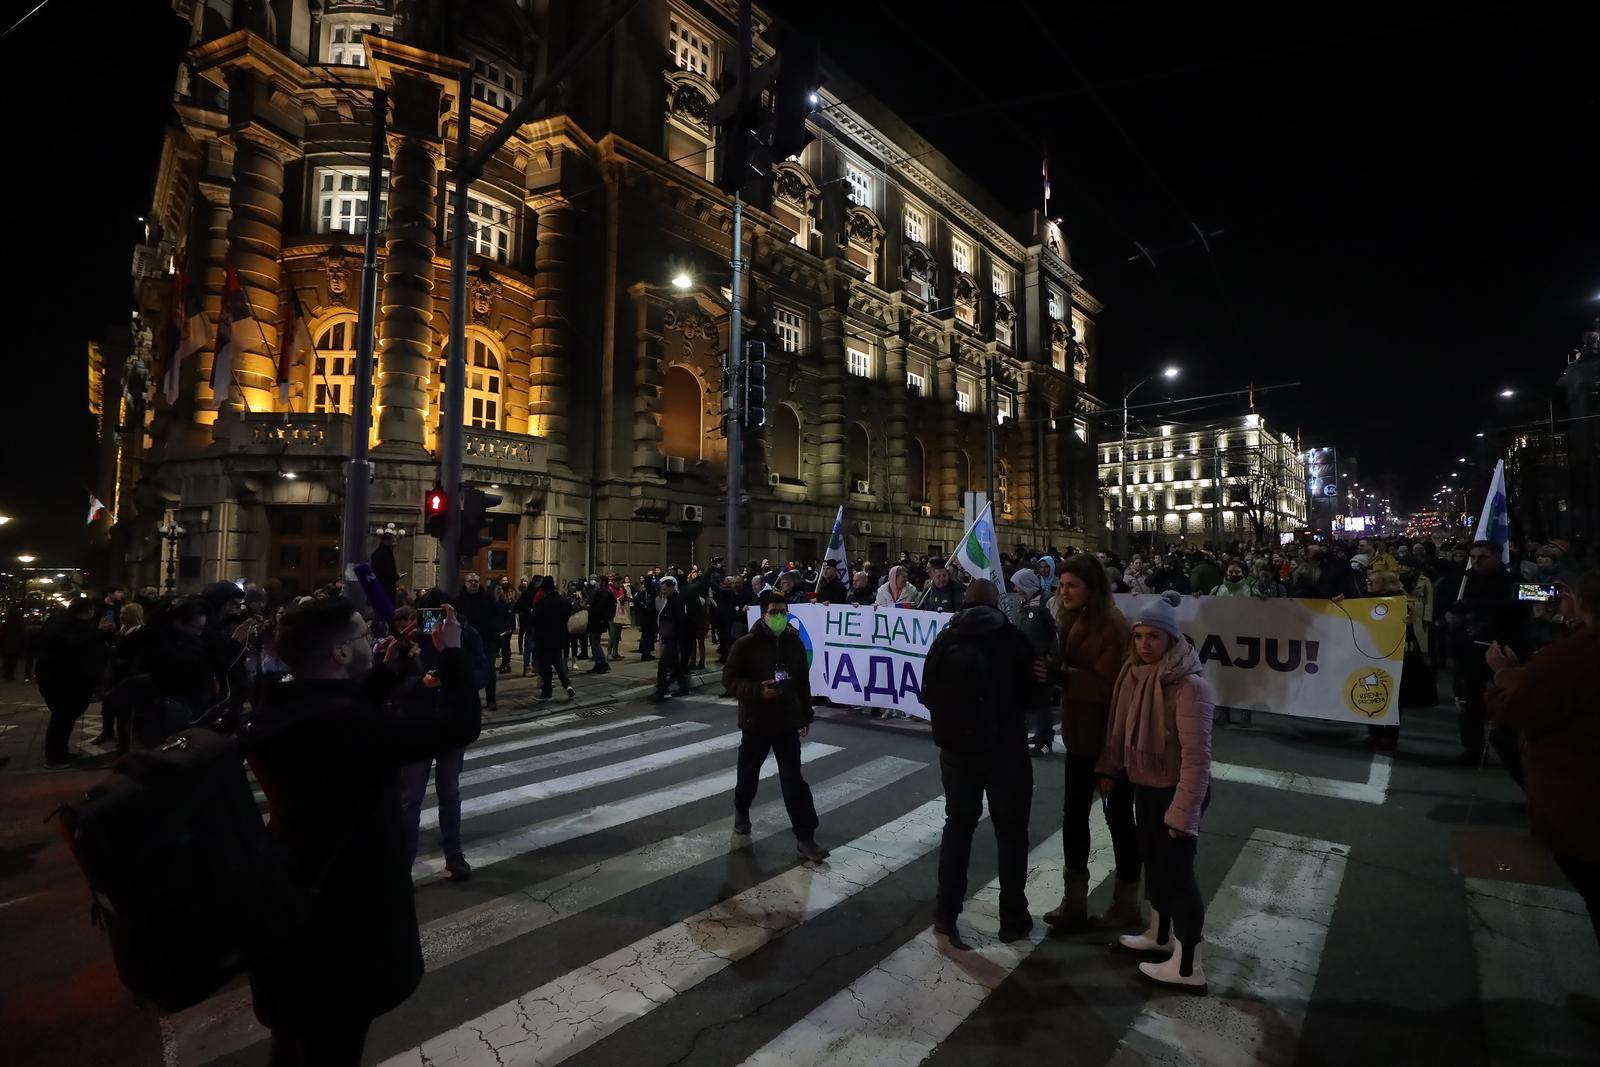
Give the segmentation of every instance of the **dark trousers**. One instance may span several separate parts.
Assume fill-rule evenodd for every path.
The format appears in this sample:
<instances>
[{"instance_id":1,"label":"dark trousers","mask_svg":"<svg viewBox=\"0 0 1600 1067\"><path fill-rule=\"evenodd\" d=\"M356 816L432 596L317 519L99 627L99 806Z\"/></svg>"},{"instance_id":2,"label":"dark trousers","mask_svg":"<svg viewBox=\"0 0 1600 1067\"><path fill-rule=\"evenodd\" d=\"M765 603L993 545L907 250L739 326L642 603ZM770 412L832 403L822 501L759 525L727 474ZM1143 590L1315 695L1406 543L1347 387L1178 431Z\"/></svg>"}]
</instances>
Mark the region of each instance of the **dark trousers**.
<instances>
[{"instance_id":1,"label":"dark trousers","mask_svg":"<svg viewBox=\"0 0 1600 1067\"><path fill-rule=\"evenodd\" d=\"M69 744L73 730L78 720L85 713L93 692L73 687L52 687L48 689L41 688L41 693L49 710L49 716L45 736L45 759L50 762L65 762L69 757Z\"/></svg>"},{"instance_id":2,"label":"dark trousers","mask_svg":"<svg viewBox=\"0 0 1600 1067\"><path fill-rule=\"evenodd\" d=\"M587 636L590 652L590 656L597 671L604 671L607 667L607 662L605 646L607 635L603 632L590 632Z\"/></svg>"},{"instance_id":3,"label":"dark trousers","mask_svg":"<svg viewBox=\"0 0 1600 1067\"><path fill-rule=\"evenodd\" d=\"M1054 708L1047 702L1028 712L1028 718L1034 722L1034 730L1031 739L1031 745L1050 745L1054 736Z\"/></svg>"},{"instance_id":4,"label":"dark trousers","mask_svg":"<svg viewBox=\"0 0 1600 1067\"><path fill-rule=\"evenodd\" d=\"M551 649L548 641L540 644L538 655L538 667L542 685L541 696L550 696L552 691L552 672L559 679L564 689L571 687L566 660L563 654L564 649Z\"/></svg>"},{"instance_id":5,"label":"dark trousers","mask_svg":"<svg viewBox=\"0 0 1600 1067\"><path fill-rule=\"evenodd\" d=\"M1176 793L1176 788L1134 786L1134 800L1145 873L1146 894L1153 910L1159 912L1164 922L1170 921L1172 934L1187 947L1200 943L1204 919L1204 905L1194 873L1198 837L1185 835L1173 837L1164 822L1164 816Z\"/></svg>"},{"instance_id":6,"label":"dark trousers","mask_svg":"<svg viewBox=\"0 0 1600 1067\"><path fill-rule=\"evenodd\" d=\"M492 705L496 703L497 687L497 674L491 657L486 669L486 678L484 682L484 700L486 705Z\"/></svg>"},{"instance_id":7,"label":"dark trousers","mask_svg":"<svg viewBox=\"0 0 1600 1067\"><path fill-rule=\"evenodd\" d=\"M654 648L657 638L656 627L653 619L647 624L641 626L640 631L641 635L639 653L642 657L654 657Z\"/></svg>"},{"instance_id":8,"label":"dark trousers","mask_svg":"<svg viewBox=\"0 0 1600 1067\"><path fill-rule=\"evenodd\" d=\"M587 634L581 634L569 635L568 642L568 657L574 659L587 659Z\"/></svg>"},{"instance_id":9,"label":"dark trousers","mask_svg":"<svg viewBox=\"0 0 1600 1067\"><path fill-rule=\"evenodd\" d=\"M508 632L500 636L500 669L504 672L509 672L511 668L512 643L511 634Z\"/></svg>"},{"instance_id":10,"label":"dark trousers","mask_svg":"<svg viewBox=\"0 0 1600 1067\"><path fill-rule=\"evenodd\" d=\"M1062 831L1064 867L1068 872L1087 873L1091 841L1089 820L1093 818L1092 809L1100 801L1099 780L1095 773L1096 758L1068 752L1065 757L1065 771ZM1134 786L1124 778L1116 779L1104 815L1112 839L1117 879L1123 882L1138 882L1141 870L1140 835L1134 820Z\"/></svg>"},{"instance_id":11,"label":"dark trousers","mask_svg":"<svg viewBox=\"0 0 1600 1067\"><path fill-rule=\"evenodd\" d=\"M1478 759L1485 749L1486 710L1482 698L1458 700L1458 728L1465 755ZM1524 784L1518 733L1496 724L1487 729L1487 742L1493 749L1507 771L1520 787Z\"/></svg>"},{"instance_id":12,"label":"dark trousers","mask_svg":"<svg viewBox=\"0 0 1600 1067\"><path fill-rule=\"evenodd\" d=\"M364 1019L347 1019L335 1021L330 1019L302 1024L282 1025L272 1028L269 1067L359 1067L370 1022Z\"/></svg>"},{"instance_id":13,"label":"dark trousers","mask_svg":"<svg viewBox=\"0 0 1600 1067\"><path fill-rule=\"evenodd\" d=\"M658 694L666 694L669 680L675 681L680 693L688 693L689 686L681 642L669 639L662 639L657 669L656 690Z\"/></svg>"},{"instance_id":14,"label":"dark trousers","mask_svg":"<svg viewBox=\"0 0 1600 1067\"><path fill-rule=\"evenodd\" d=\"M1584 861L1574 857L1555 854L1554 859L1577 891L1583 900L1595 931L1597 942L1600 942L1600 864Z\"/></svg>"},{"instance_id":15,"label":"dark trousers","mask_svg":"<svg viewBox=\"0 0 1600 1067\"><path fill-rule=\"evenodd\" d=\"M697 641L702 642L704 640L691 637L682 642L680 648L680 655L681 663L685 673L694 667ZM703 660L703 650L699 653Z\"/></svg>"},{"instance_id":16,"label":"dark trousers","mask_svg":"<svg viewBox=\"0 0 1600 1067\"><path fill-rule=\"evenodd\" d=\"M811 840L819 823L810 788L803 776L798 731L793 730L776 733L760 733L743 731L737 759L737 778L734 796L734 805L737 812L747 813L756 794L761 769L770 751L776 759L781 792L795 837L799 840Z\"/></svg>"},{"instance_id":17,"label":"dark trousers","mask_svg":"<svg viewBox=\"0 0 1600 1067\"><path fill-rule=\"evenodd\" d=\"M617 658L622 634L622 624L618 622L613 622L608 625L609 632L607 648L608 656L613 659Z\"/></svg>"},{"instance_id":18,"label":"dark trousers","mask_svg":"<svg viewBox=\"0 0 1600 1067\"><path fill-rule=\"evenodd\" d=\"M939 851L936 917L951 922L960 914L965 897L972 839L982 815L984 796L988 798L989 814L997 844L1000 891L999 911L1002 921L1028 919L1028 903L1025 891L1028 851L1028 825L1033 785L1032 766L1025 750L1002 756L971 755L946 751L940 754L941 775L946 801L946 818Z\"/></svg>"},{"instance_id":19,"label":"dark trousers","mask_svg":"<svg viewBox=\"0 0 1600 1067\"><path fill-rule=\"evenodd\" d=\"M3 658L3 663L4 679L7 681L13 681L16 677L16 669L18 658L18 654L6 654Z\"/></svg>"},{"instance_id":20,"label":"dark trousers","mask_svg":"<svg viewBox=\"0 0 1600 1067\"><path fill-rule=\"evenodd\" d=\"M447 857L462 854L460 780L464 759L464 749L457 749L432 759L404 766L400 770L405 842L411 863L415 861L418 849L420 813L431 769L435 785L443 850Z\"/></svg>"}]
</instances>

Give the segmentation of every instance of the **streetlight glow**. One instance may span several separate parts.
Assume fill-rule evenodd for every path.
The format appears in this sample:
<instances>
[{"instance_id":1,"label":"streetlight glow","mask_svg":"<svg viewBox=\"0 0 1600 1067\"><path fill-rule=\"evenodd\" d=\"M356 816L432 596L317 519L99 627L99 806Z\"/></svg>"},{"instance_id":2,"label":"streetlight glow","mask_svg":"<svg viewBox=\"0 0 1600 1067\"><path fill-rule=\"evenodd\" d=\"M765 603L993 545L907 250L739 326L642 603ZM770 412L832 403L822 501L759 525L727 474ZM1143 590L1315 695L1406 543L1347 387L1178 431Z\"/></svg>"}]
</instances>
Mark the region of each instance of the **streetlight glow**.
<instances>
[{"instance_id":1,"label":"streetlight glow","mask_svg":"<svg viewBox=\"0 0 1600 1067\"><path fill-rule=\"evenodd\" d=\"M680 271L671 278L671 284L677 289L681 291L686 291L693 287L693 279L686 271Z\"/></svg>"},{"instance_id":2,"label":"streetlight glow","mask_svg":"<svg viewBox=\"0 0 1600 1067\"><path fill-rule=\"evenodd\" d=\"M1169 366L1162 371L1162 377L1169 379L1174 379L1180 375L1180 369L1176 366Z\"/></svg>"},{"instance_id":3,"label":"streetlight glow","mask_svg":"<svg viewBox=\"0 0 1600 1067\"><path fill-rule=\"evenodd\" d=\"M7 524L12 521L12 517L5 515L0 515L0 526L3 526Z\"/></svg>"},{"instance_id":4,"label":"streetlight glow","mask_svg":"<svg viewBox=\"0 0 1600 1067\"><path fill-rule=\"evenodd\" d=\"M16 557L18 561L26 565L31 564L38 558L30 554L21 554Z\"/></svg>"},{"instance_id":5,"label":"streetlight glow","mask_svg":"<svg viewBox=\"0 0 1600 1067\"><path fill-rule=\"evenodd\" d=\"M1503 398L1512 398L1515 394L1515 389L1507 388L1501 391L1499 395Z\"/></svg>"}]
</instances>

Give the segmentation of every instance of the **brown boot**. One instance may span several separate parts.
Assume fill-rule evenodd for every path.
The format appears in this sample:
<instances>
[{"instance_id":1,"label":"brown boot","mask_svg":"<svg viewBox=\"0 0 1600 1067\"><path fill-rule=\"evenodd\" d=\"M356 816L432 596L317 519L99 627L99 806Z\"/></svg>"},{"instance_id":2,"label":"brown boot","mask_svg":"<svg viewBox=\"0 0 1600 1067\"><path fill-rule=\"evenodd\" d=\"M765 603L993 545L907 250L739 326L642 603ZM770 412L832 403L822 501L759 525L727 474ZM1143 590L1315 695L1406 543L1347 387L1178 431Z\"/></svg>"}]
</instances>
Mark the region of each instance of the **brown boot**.
<instances>
[{"instance_id":1,"label":"brown boot","mask_svg":"<svg viewBox=\"0 0 1600 1067\"><path fill-rule=\"evenodd\" d=\"M1087 906L1088 882L1088 872L1066 871L1065 876L1065 890L1059 907L1044 915L1042 920L1056 932L1067 932L1086 928L1088 924Z\"/></svg>"},{"instance_id":2,"label":"brown boot","mask_svg":"<svg viewBox=\"0 0 1600 1067\"><path fill-rule=\"evenodd\" d=\"M1112 904L1105 913L1095 918L1093 924L1095 928L1105 930L1130 928L1140 926L1143 922L1139 900L1140 883L1137 879L1131 882L1115 881Z\"/></svg>"}]
</instances>

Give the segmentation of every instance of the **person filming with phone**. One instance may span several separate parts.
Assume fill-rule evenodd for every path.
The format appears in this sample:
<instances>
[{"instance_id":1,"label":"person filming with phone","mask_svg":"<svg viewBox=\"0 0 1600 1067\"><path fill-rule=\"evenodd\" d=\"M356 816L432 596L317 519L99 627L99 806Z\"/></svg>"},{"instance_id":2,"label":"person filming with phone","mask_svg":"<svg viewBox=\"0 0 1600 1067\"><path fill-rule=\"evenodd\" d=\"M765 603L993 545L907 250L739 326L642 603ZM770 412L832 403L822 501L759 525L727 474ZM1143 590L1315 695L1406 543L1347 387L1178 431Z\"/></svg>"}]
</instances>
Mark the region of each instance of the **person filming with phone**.
<instances>
[{"instance_id":1,"label":"person filming with phone","mask_svg":"<svg viewBox=\"0 0 1600 1067\"><path fill-rule=\"evenodd\" d=\"M769 589L760 596L761 619L750 631L733 643L723 674L724 687L738 702L738 724L743 735L738 752L734 833L748 836L752 831L750 808L755 796L762 766L769 751L776 757L781 791L801 858L818 863L830 854L815 841L818 818L810 788L803 776L799 740L808 734L813 717L809 669L804 642L790 621L784 596Z\"/></svg>"},{"instance_id":2,"label":"person filming with phone","mask_svg":"<svg viewBox=\"0 0 1600 1067\"><path fill-rule=\"evenodd\" d=\"M1485 691L1491 679L1483 652L1492 644L1522 646L1527 611L1519 608L1514 581L1504 566L1502 544L1479 540L1470 546L1467 571L1459 583L1460 596L1449 608L1450 646L1454 669L1454 693L1457 698L1459 734L1463 749L1461 763L1478 767L1485 752ZM1521 774L1516 738L1507 728L1496 726L1487 736L1502 764L1520 784Z\"/></svg>"}]
</instances>

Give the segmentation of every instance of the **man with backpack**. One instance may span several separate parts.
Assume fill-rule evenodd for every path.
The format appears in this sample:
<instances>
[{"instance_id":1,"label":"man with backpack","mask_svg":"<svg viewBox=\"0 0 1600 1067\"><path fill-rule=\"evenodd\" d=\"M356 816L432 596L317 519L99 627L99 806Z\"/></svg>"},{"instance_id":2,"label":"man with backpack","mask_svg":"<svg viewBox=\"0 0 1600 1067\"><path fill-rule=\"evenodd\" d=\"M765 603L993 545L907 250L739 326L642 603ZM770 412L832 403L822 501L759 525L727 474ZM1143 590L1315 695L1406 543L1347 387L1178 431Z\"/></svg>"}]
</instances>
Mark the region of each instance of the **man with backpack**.
<instances>
[{"instance_id":1,"label":"man with backpack","mask_svg":"<svg viewBox=\"0 0 1600 1067\"><path fill-rule=\"evenodd\" d=\"M423 965L401 810L399 768L470 744L478 735L481 713L475 680L461 650L461 626L450 606L431 636L440 664L421 683L439 690L437 702L391 702L404 665L418 653L416 629L408 628L387 645L382 666L376 668L367 622L343 597L305 602L287 612L278 632L276 649L293 676L273 688L241 732L245 754L269 802L271 835L284 852L291 881L303 894L300 919L289 934L250 969L255 1014L272 1031L273 1065L357 1065L371 1020L407 1000L420 983Z\"/></svg>"},{"instance_id":2,"label":"man with backpack","mask_svg":"<svg viewBox=\"0 0 1600 1067\"><path fill-rule=\"evenodd\" d=\"M999 609L999 592L993 582L979 578L966 589L963 606L930 646L923 673L923 695L930 712L934 740L940 749L941 774L946 800L946 821L941 841L934 929L960 945L956 922L965 898L972 838L982 814L985 794L998 848L1000 940L1011 941L1026 937L1033 925L1024 888L1027 871L1029 813L1033 783L1026 728L1027 711L1044 699L1044 665L1029 640Z\"/></svg>"}]
</instances>

